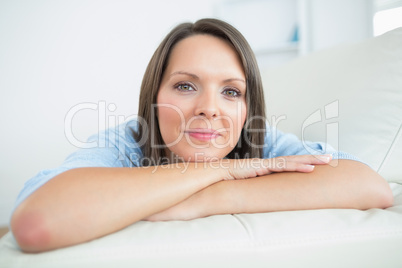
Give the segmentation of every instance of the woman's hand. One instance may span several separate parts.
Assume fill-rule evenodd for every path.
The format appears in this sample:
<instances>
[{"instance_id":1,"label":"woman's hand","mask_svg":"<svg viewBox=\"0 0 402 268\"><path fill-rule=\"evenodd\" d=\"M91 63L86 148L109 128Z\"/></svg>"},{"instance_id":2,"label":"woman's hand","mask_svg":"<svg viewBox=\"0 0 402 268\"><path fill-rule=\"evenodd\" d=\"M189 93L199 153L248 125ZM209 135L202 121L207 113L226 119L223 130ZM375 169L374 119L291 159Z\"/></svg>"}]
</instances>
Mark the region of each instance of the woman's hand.
<instances>
[{"instance_id":1,"label":"woman's hand","mask_svg":"<svg viewBox=\"0 0 402 268\"><path fill-rule=\"evenodd\" d=\"M266 175L276 172L301 172L305 173L314 171L314 165L324 165L329 163L332 158L331 155L297 155L295 156L288 156L269 159L224 159L218 162L208 162L209 167L223 172L224 176L224 180L243 179ZM194 194L187 199L165 210L149 216L142 220L151 221L189 220L208 216L215 213L208 213L211 208L206 208L210 202L211 196L217 195L213 193L218 187L208 187Z\"/></svg>"},{"instance_id":2,"label":"woman's hand","mask_svg":"<svg viewBox=\"0 0 402 268\"><path fill-rule=\"evenodd\" d=\"M224 159L219 162L221 171L224 171L224 180L239 179L245 179L270 174L276 172L310 172L314 171L314 165L318 165L327 164L331 161L332 157L331 155L296 155L292 156L288 156L266 159L252 158L254 159Z\"/></svg>"}]
</instances>

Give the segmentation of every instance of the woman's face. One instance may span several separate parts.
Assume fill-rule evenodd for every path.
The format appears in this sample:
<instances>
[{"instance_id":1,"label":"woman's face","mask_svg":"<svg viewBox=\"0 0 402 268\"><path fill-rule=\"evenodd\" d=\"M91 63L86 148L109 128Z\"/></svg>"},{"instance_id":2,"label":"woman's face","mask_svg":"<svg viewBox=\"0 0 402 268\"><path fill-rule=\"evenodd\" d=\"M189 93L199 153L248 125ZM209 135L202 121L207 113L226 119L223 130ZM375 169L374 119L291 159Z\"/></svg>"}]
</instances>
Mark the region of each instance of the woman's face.
<instances>
[{"instance_id":1,"label":"woman's face","mask_svg":"<svg viewBox=\"0 0 402 268\"><path fill-rule=\"evenodd\" d=\"M246 84L245 75L238 55L228 42L210 35L194 35L178 42L172 49L168 64L161 82L157 98L157 112L161 134L167 148L168 153L172 152L186 161L209 161L224 157L234 148L238 141L246 118Z\"/></svg>"}]
</instances>

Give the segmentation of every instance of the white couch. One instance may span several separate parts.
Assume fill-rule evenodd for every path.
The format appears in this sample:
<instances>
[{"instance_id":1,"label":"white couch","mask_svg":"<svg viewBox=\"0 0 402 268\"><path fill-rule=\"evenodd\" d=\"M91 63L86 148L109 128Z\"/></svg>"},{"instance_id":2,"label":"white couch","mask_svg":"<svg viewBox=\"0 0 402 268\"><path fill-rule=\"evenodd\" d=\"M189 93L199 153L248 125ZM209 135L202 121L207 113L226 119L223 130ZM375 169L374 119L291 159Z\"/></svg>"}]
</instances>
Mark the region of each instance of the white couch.
<instances>
[{"instance_id":1,"label":"white couch","mask_svg":"<svg viewBox=\"0 0 402 268\"><path fill-rule=\"evenodd\" d=\"M155 222L138 222L114 234L80 245L39 254L25 254L20 251L11 233L2 238L0 244L0 267L97 267L315 267L402 267L402 62L402 27L379 37L360 43L339 47L309 55L277 69L264 71L263 75L270 122L274 123L272 118L286 118L275 125L282 130L293 132L303 138L327 141L341 150L354 154L370 165L389 181L395 197L395 206L384 210L374 209L363 211L348 209L328 209L252 214L220 215L188 221Z\"/></svg>"}]
</instances>

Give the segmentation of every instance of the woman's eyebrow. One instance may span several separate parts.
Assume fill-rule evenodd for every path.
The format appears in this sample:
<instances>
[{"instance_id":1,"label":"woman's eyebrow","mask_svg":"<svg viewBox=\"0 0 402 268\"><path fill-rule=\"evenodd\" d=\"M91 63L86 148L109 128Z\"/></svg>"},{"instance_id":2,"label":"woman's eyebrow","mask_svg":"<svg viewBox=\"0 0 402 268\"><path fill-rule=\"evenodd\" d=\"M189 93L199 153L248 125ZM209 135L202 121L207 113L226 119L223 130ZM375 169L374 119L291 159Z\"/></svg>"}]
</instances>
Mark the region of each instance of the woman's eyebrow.
<instances>
[{"instance_id":1,"label":"woman's eyebrow","mask_svg":"<svg viewBox=\"0 0 402 268\"><path fill-rule=\"evenodd\" d=\"M198 80L201 79L198 76L192 73L187 72L183 71L177 71L170 74L169 77L171 77L175 75L186 75ZM246 83L244 79L240 78L228 78L230 79L226 79L222 81L225 82L225 83L235 81L239 81L245 84Z\"/></svg>"},{"instance_id":2,"label":"woman's eyebrow","mask_svg":"<svg viewBox=\"0 0 402 268\"><path fill-rule=\"evenodd\" d=\"M182 71L177 71L172 73L168 76L171 77L175 75L186 75L198 80L199 80L199 77L196 75L188 72Z\"/></svg>"},{"instance_id":3,"label":"woman's eyebrow","mask_svg":"<svg viewBox=\"0 0 402 268\"><path fill-rule=\"evenodd\" d=\"M228 78L230 79L226 79L222 82L228 83L226 82L239 81L243 83L246 84L245 80L240 78Z\"/></svg>"}]
</instances>

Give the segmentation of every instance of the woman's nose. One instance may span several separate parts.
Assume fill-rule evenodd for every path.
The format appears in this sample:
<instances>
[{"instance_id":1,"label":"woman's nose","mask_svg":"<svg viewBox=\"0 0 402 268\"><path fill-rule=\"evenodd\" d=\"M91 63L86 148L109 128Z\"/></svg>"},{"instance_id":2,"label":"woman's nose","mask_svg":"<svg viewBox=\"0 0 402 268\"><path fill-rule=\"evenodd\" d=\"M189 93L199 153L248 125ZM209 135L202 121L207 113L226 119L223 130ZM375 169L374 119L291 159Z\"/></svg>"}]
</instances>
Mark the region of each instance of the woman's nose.
<instances>
[{"instance_id":1,"label":"woman's nose","mask_svg":"<svg viewBox=\"0 0 402 268\"><path fill-rule=\"evenodd\" d=\"M195 110L194 112L195 116L204 116L209 119L217 117L219 112L219 109L217 101L217 97L213 94L205 92L199 96L196 101L196 105Z\"/></svg>"}]
</instances>

